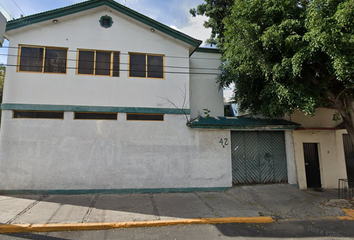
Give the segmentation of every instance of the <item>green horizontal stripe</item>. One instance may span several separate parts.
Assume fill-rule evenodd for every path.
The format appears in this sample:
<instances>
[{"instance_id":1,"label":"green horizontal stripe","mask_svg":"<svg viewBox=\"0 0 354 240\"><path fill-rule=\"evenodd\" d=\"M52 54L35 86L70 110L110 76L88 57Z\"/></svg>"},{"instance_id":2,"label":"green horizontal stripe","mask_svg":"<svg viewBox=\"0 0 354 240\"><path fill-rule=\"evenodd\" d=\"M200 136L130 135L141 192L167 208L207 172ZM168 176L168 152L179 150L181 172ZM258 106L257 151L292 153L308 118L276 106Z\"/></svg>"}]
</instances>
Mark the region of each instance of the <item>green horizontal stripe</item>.
<instances>
[{"instance_id":1,"label":"green horizontal stripe","mask_svg":"<svg viewBox=\"0 0 354 240\"><path fill-rule=\"evenodd\" d=\"M196 49L196 52L201 52L210 53L214 53L221 54L221 53L220 49L214 48L206 48L200 47Z\"/></svg>"},{"instance_id":2,"label":"green horizontal stripe","mask_svg":"<svg viewBox=\"0 0 354 240\"><path fill-rule=\"evenodd\" d=\"M144 189L88 189L84 190L80 189L75 190L0 190L0 195L7 195L28 194L60 194L64 195L79 194L120 194L143 193L179 193L202 192L219 192L228 190L231 187L212 187L210 188L160 188L148 189L150 188Z\"/></svg>"},{"instance_id":3,"label":"green horizontal stripe","mask_svg":"<svg viewBox=\"0 0 354 240\"><path fill-rule=\"evenodd\" d=\"M20 104L8 103L4 103L0 105L2 110L17 110L40 111L58 111L81 112L111 112L116 113L120 112L125 113L144 113L167 114L190 114L190 109L165 108L157 108L135 107L123 107L101 106L93 106L71 105L53 105L31 104Z\"/></svg>"},{"instance_id":4,"label":"green horizontal stripe","mask_svg":"<svg viewBox=\"0 0 354 240\"><path fill-rule=\"evenodd\" d=\"M195 129L240 129L249 130L247 129L254 130L292 130L297 128L299 126L228 126L222 125L224 126L210 125L191 125L188 127Z\"/></svg>"}]
</instances>

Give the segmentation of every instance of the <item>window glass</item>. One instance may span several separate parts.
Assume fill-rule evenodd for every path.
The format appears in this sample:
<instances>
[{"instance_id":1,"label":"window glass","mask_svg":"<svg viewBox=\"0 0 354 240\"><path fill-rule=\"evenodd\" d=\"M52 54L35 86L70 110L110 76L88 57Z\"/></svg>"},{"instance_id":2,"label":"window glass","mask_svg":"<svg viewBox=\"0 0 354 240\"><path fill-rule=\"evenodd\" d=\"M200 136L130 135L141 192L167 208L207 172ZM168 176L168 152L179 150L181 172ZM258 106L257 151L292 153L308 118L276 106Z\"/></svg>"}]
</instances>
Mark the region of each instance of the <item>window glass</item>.
<instances>
[{"instance_id":1,"label":"window glass","mask_svg":"<svg viewBox=\"0 0 354 240\"><path fill-rule=\"evenodd\" d=\"M140 54L130 54L129 76L132 77L146 77L146 68L145 57L147 56Z\"/></svg>"},{"instance_id":2,"label":"window glass","mask_svg":"<svg viewBox=\"0 0 354 240\"><path fill-rule=\"evenodd\" d=\"M163 56L158 56L148 55L147 58L148 67L147 72L147 77L156 78L164 78L163 67Z\"/></svg>"},{"instance_id":3,"label":"window glass","mask_svg":"<svg viewBox=\"0 0 354 240\"><path fill-rule=\"evenodd\" d=\"M45 67L44 72L55 73L66 73L67 55L67 50L65 49L56 49L46 48L45 57Z\"/></svg>"},{"instance_id":4,"label":"window glass","mask_svg":"<svg viewBox=\"0 0 354 240\"><path fill-rule=\"evenodd\" d=\"M74 119L91 120L117 120L118 118L118 117L117 113L94 113L88 112L86 113L75 113Z\"/></svg>"},{"instance_id":5,"label":"window glass","mask_svg":"<svg viewBox=\"0 0 354 240\"><path fill-rule=\"evenodd\" d=\"M143 114L127 113L127 120L130 121L137 121L141 120L150 121L164 121L164 115L162 114Z\"/></svg>"},{"instance_id":6,"label":"window glass","mask_svg":"<svg viewBox=\"0 0 354 240\"><path fill-rule=\"evenodd\" d=\"M63 119L64 117L64 112L56 112L38 111L14 111L14 113L13 117L16 118L38 118L55 119Z\"/></svg>"},{"instance_id":7,"label":"window glass","mask_svg":"<svg viewBox=\"0 0 354 240\"><path fill-rule=\"evenodd\" d=\"M119 59L120 57L119 52L114 52L113 61L113 77L119 77L119 67L120 59Z\"/></svg>"},{"instance_id":8,"label":"window glass","mask_svg":"<svg viewBox=\"0 0 354 240\"><path fill-rule=\"evenodd\" d=\"M110 75L111 59L111 52L101 52L97 51L96 54L96 70L95 74L98 75Z\"/></svg>"},{"instance_id":9,"label":"window glass","mask_svg":"<svg viewBox=\"0 0 354 240\"><path fill-rule=\"evenodd\" d=\"M81 74L93 74L94 72L94 51L79 51L79 57L78 62L79 60L78 67L78 73Z\"/></svg>"},{"instance_id":10,"label":"window glass","mask_svg":"<svg viewBox=\"0 0 354 240\"><path fill-rule=\"evenodd\" d=\"M21 47L20 65L19 68L20 71L25 71L42 72L43 64L43 56L44 48L30 47Z\"/></svg>"}]
</instances>

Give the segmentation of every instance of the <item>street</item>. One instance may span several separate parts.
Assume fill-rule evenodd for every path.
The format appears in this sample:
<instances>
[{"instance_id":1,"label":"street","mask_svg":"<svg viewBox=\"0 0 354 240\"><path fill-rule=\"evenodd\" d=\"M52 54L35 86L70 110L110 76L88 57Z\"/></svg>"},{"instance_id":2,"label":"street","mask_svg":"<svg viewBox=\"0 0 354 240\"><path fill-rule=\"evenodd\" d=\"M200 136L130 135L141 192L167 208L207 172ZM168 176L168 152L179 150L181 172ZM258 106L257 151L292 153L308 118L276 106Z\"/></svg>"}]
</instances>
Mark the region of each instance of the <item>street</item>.
<instances>
[{"instance_id":1,"label":"street","mask_svg":"<svg viewBox=\"0 0 354 240\"><path fill-rule=\"evenodd\" d=\"M228 224L206 225L186 225L162 227L121 229L96 231L55 232L47 233L34 233L6 234L0 235L0 239L9 240L21 240L25 239L52 240L81 239L83 240L100 239L108 240L113 239L167 239L178 240L191 239L195 240L216 239L308 239L336 239L345 240L354 239L354 221L329 220L313 221L296 221L284 220L279 222L270 224Z\"/></svg>"}]
</instances>

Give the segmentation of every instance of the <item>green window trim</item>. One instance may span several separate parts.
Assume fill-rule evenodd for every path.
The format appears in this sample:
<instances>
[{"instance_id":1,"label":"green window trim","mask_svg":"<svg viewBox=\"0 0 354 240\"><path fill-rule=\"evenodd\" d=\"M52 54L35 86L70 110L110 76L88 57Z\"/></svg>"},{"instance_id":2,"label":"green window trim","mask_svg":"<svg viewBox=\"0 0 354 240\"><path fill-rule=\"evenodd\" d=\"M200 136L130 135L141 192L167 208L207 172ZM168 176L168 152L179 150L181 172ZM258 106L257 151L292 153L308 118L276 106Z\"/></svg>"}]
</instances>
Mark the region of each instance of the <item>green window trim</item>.
<instances>
[{"instance_id":1,"label":"green window trim","mask_svg":"<svg viewBox=\"0 0 354 240\"><path fill-rule=\"evenodd\" d=\"M102 16L99 21L101 26L102 27L106 28L106 29L111 27L113 24L114 23L111 17L107 15L103 16Z\"/></svg>"}]
</instances>

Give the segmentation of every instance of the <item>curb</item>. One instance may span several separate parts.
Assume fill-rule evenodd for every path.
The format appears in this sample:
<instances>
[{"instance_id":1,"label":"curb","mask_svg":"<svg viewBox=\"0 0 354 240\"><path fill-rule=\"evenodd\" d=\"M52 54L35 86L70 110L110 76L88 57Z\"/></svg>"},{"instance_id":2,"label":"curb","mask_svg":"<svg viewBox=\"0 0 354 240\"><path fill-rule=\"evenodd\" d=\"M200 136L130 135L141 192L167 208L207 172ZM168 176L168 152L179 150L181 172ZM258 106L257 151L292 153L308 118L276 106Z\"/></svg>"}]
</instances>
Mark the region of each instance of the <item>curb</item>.
<instances>
[{"instance_id":1,"label":"curb","mask_svg":"<svg viewBox=\"0 0 354 240\"><path fill-rule=\"evenodd\" d=\"M338 218L342 220L345 220L354 221L354 211L353 209L349 209L341 208L341 210L347 215L345 216L339 216Z\"/></svg>"},{"instance_id":2,"label":"curb","mask_svg":"<svg viewBox=\"0 0 354 240\"><path fill-rule=\"evenodd\" d=\"M68 231L100 230L104 230L122 228L129 228L152 227L193 224L210 224L233 223L272 223L275 221L270 217L228 217L226 218L212 218L190 219L162 220L152 221L130 222L121 222L99 223L81 223L49 224L22 224L0 225L0 233L17 233L40 232Z\"/></svg>"}]
</instances>

